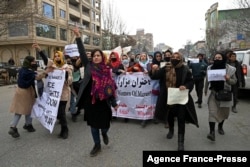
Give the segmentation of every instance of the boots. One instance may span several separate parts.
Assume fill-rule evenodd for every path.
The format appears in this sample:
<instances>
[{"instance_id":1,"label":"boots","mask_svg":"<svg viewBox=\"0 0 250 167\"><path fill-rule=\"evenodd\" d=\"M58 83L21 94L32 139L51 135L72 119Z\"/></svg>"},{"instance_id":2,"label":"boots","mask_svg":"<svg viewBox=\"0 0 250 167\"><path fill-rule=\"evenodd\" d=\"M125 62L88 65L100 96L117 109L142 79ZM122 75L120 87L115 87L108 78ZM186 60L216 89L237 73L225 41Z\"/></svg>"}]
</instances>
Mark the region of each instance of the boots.
<instances>
[{"instance_id":1,"label":"boots","mask_svg":"<svg viewBox=\"0 0 250 167\"><path fill-rule=\"evenodd\" d=\"M20 137L20 133L19 135L18 131L16 127L10 127L10 129L8 133L14 138L16 138Z\"/></svg>"},{"instance_id":2,"label":"boots","mask_svg":"<svg viewBox=\"0 0 250 167\"><path fill-rule=\"evenodd\" d=\"M174 128L172 126L171 128L170 126L169 131L166 137L168 138L166 139L172 139L173 137L174 132Z\"/></svg>"},{"instance_id":3,"label":"boots","mask_svg":"<svg viewBox=\"0 0 250 167\"><path fill-rule=\"evenodd\" d=\"M35 132L35 129L34 129L32 124L26 125L26 123L23 127L23 129L27 130L29 132Z\"/></svg>"},{"instance_id":4,"label":"boots","mask_svg":"<svg viewBox=\"0 0 250 167\"><path fill-rule=\"evenodd\" d=\"M225 133L223 129L223 127L224 119L222 122L218 124L218 133L222 135L226 134Z\"/></svg>"},{"instance_id":5,"label":"boots","mask_svg":"<svg viewBox=\"0 0 250 167\"><path fill-rule=\"evenodd\" d=\"M107 133L103 134L105 133L102 134L103 138L103 141L105 145L108 145L109 141L109 139Z\"/></svg>"},{"instance_id":6,"label":"boots","mask_svg":"<svg viewBox=\"0 0 250 167\"><path fill-rule=\"evenodd\" d=\"M101 151L101 147L100 142L99 144L95 144L93 148L90 153L90 156L93 157L97 155L99 151L100 152Z\"/></svg>"},{"instance_id":7,"label":"boots","mask_svg":"<svg viewBox=\"0 0 250 167\"><path fill-rule=\"evenodd\" d=\"M207 135L207 138L211 140L211 141L215 141L215 132L213 131L211 132Z\"/></svg>"},{"instance_id":8,"label":"boots","mask_svg":"<svg viewBox=\"0 0 250 167\"><path fill-rule=\"evenodd\" d=\"M184 134L178 134L178 151L184 151Z\"/></svg>"},{"instance_id":9,"label":"boots","mask_svg":"<svg viewBox=\"0 0 250 167\"><path fill-rule=\"evenodd\" d=\"M61 131L58 137L60 138L67 139L68 137L68 127L66 126L61 126Z\"/></svg>"}]
</instances>

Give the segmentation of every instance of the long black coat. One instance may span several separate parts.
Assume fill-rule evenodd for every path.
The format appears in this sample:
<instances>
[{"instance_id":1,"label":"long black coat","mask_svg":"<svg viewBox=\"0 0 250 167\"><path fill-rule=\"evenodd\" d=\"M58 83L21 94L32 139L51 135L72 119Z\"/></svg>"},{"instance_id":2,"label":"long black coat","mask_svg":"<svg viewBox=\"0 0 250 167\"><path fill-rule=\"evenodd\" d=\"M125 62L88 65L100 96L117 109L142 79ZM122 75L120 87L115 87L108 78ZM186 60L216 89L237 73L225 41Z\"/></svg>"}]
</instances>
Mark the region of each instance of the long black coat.
<instances>
[{"instance_id":1,"label":"long black coat","mask_svg":"<svg viewBox=\"0 0 250 167\"><path fill-rule=\"evenodd\" d=\"M166 122L169 110L168 111L167 102L167 94L168 92L166 86L166 67L162 67L161 69L156 71L153 74L152 71L149 71L149 75L151 79L161 80L159 81L160 87L160 93L157 100L156 104L155 113L155 117L158 119ZM188 90L189 88L189 99L186 105L185 104L187 113L186 116L186 122L192 123L198 127L199 127L198 122L196 111L193 100L192 96L190 94L193 89L194 85L191 72L187 66L183 65L184 66L180 67L183 72L182 71L181 85L185 85Z\"/></svg>"}]
</instances>

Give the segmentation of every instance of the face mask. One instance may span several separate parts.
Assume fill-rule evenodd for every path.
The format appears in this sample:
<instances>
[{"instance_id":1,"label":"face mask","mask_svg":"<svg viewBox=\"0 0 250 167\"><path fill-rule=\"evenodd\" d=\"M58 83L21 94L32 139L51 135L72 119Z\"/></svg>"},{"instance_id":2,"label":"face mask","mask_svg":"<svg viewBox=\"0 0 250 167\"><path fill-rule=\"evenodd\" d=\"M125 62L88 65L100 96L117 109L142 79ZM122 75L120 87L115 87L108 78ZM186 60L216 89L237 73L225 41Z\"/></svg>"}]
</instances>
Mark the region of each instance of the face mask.
<instances>
[{"instance_id":1,"label":"face mask","mask_svg":"<svg viewBox=\"0 0 250 167\"><path fill-rule=\"evenodd\" d=\"M221 65L223 64L223 60L214 60L214 63L212 63L216 66Z\"/></svg>"},{"instance_id":2,"label":"face mask","mask_svg":"<svg viewBox=\"0 0 250 167\"><path fill-rule=\"evenodd\" d=\"M123 61L122 59L122 64L124 65L128 65L129 64L129 60L128 59L124 59Z\"/></svg>"},{"instance_id":3,"label":"face mask","mask_svg":"<svg viewBox=\"0 0 250 167\"><path fill-rule=\"evenodd\" d=\"M92 57L88 57L88 60L91 61L92 61Z\"/></svg>"},{"instance_id":4,"label":"face mask","mask_svg":"<svg viewBox=\"0 0 250 167\"><path fill-rule=\"evenodd\" d=\"M38 68L37 64L31 64L31 68L33 71L37 71L37 66Z\"/></svg>"},{"instance_id":5,"label":"face mask","mask_svg":"<svg viewBox=\"0 0 250 167\"><path fill-rule=\"evenodd\" d=\"M171 62L173 66L175 66L180 63L180 60L175 59L171 59Z\"/></svg>"},{"instance_id":6,"label":"face mask","mask_svg":"<svg viewBox=\"0 0 250 167\"><path fill-rule=\"evenodd\" d=\"M111 58L111 61L114 62L116 61L116 58Z\"/></svg>"},{"instance_id":7,"label":"face mask","mask_svg":"<svg viewBox=\"0 0 250 167\"><path fill-rule=\"evenodd\" d=\"M164 57L164 59L167 63L168 62L170 61L170 57Z\"/></svg>"},{"instance_id":8,"label":"face mask","mask_svg":"<svg viewBox=\"0 0 250 167\"><path fill-rule=\"evenodd\" d=\"M134 58L131 58L130 61L133 62L134 62Z\"/></svg>"}]
</instances>

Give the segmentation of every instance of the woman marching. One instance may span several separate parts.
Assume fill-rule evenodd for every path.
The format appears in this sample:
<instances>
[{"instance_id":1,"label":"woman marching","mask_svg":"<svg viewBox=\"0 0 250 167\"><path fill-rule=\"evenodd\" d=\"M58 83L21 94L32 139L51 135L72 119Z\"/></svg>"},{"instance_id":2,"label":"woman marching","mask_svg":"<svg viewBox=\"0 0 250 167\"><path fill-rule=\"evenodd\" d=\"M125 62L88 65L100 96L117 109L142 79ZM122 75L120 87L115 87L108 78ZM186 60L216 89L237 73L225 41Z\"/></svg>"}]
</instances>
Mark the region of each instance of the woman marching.
<instances>
[{"instance_id":1,"label":"woman marching","mask_svg":"<svg viewBox=\"0 0 250 167\"><path fill-rule=\"evenodd\" d=\"M178 151L184 151L184 143L185 127L185 123L188 122L193 124L199 127L198 122L197 116L193 100L190 94L192 90L194 85L191 72L188 67L183 64L183 57L179 52L175 52L171 59L171 65L165 66L161 68L156 64L152 66L152 71L149 72L151 79L160 79L160 94L157 101L156 108L160 106L164 106L166 114L160 114L164 118L159 118L164 120L166 115L169 125L169 131L167 135L167 139L172 139L174 134L174 117L177 117L178 123ZM180 91L184 90L189 89L188 101L185 105L177 104L165 106L167 105L167 100L168 88L179 88ZM155 115L158 116L160 115Z\"/></svg>"},{"instance_id":2,"label":"woman marching","mask_svg":"<svg viewBox=\"0 0 250 167\"><path fill-rule=\"evenodd\" d=\"M76 102L77 105L81 104L83 106L85 113L84 117L88 124L91 128L91 133L95 144L93 148L90 153L90 156L95 156L101 151L100 130L102 135L104 144L108 145L109 139L107 133L110 127L110 123L112 118L112 112L111 107L112 105L116 111L118 107L115 98L115 92L116 86L115 82L112 78L111 73L111 68L105 64L105 60L104 55L102 51L98 49L93 50L91 53L92 61L90 62L87 57L85 51L80 35L78 28L75 28L74 31L78 48L80 55L81 61L84 67L85 67L84 72L84 78L81 83Z\"/></svg>"},{"instance_id":3,"label":"woman marching","mask_svg":"<svg viewBox=\"0 0 250 167\"><path fill-rule=\"evenodd\" d=\"M20 119L22 115L25 115L25 125L22 127L25 129L29 132L34 132L35 130L33 127L32 123L32 119L30 115L32 110L33 104L35 103L35 99L37 96L35 89L35 80L39 80L45 77L52 69L48 68L47 67L46 71L42 74L37 75L35 71L32 69L36 69L37 65L34 57L30 56L26 56L23 63L22 67L19 71L19 75L17 83L17 86L13 100L9 111L15 114L13 119L11 123L10 129L8 133L14 138L16 138L20 136L18 132L17 126Z\"/></svg>"},{"instance_id":4,"label":"woman marching","mask_svg":"<svg viewBox=\"0 0 250 167\"><path fill-rule=\"evenodd\" d=\"M231 91L231 85L232 85L236 84L237 80L235 73L236 69L236 68L225 63L227 62L226 56L222 53L219 52L215 54L214 58L214 62L212 65L208 66L208 70L226 70L226 75L223 77L226 79L219 81L212 81L208 82L208 76L206 76L205 89L205 95L207 95L207 93L208 87L211 92L208 98L209 121L209 123L210 132L207 136L208 140L215 141L215 123L218 122L218 133L222 135L224 135L223 124L224 124L224 120L228 118L229 117L230 109L232 105L232 101L219 101L215 99L215 94L221 90L226 90Z\"/></svg>"}]
</instances>

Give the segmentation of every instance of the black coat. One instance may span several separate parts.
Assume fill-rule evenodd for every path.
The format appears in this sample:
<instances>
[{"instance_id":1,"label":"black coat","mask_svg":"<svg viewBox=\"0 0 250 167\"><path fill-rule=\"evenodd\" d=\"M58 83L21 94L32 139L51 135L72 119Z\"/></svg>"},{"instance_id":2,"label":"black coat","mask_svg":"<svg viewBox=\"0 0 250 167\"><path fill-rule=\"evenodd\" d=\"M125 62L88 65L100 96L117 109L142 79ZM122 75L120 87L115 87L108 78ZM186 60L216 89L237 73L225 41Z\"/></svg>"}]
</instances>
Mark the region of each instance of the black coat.
<instances>
[{"instance_id":1,"label":"black coat","mask_svg":"<svg viewBox=\"0 0 250 167\"><path fill-rule=\"evenodd\" d=\"M81 38L76 38L77 46L78 46L78 50L80 54L80 58L83 65L85 67L84 72L84 78L82 79L77 97L76 104L79 107L83 107L85 111L84 119L86 120L88 125L95 128L109 128L111 119L112 119L112 115L111 104L114 108L117 105L115 97L110 97L109 99L101 101L97 99L95 104L91 104L92 95L91 97L92 78L91 74L90 63L87 57Z\"/></svg>"},{"instance_id":2,"label":"black coat","mask_svg":"<svg viewBox=\"0 0 250 167\"><path fill-rule=\"evenodd\" d=\"M166 67L162 67L161 69L152 73L152 71L149 71L149 75L151 79L161 80L159 81L160 87L160 93L157 100L156 104L155 113L155 118L166 122L169 110L168 111L167 101L167 97L166 78ZM180 67L180 70L182 70L181 77L181 85L185 85L188 90L189 88L189 99L186 105L186 110L188 114L186 114L186 122L192 123L198 127L199 127L198 122L196 111L193 100L192 96L190 94L193 89L194 85L194 84L191 72L187 66L183 65L184 66ZM176 86L179 87L179 85Z\"/></svg>"}]
</instances>

